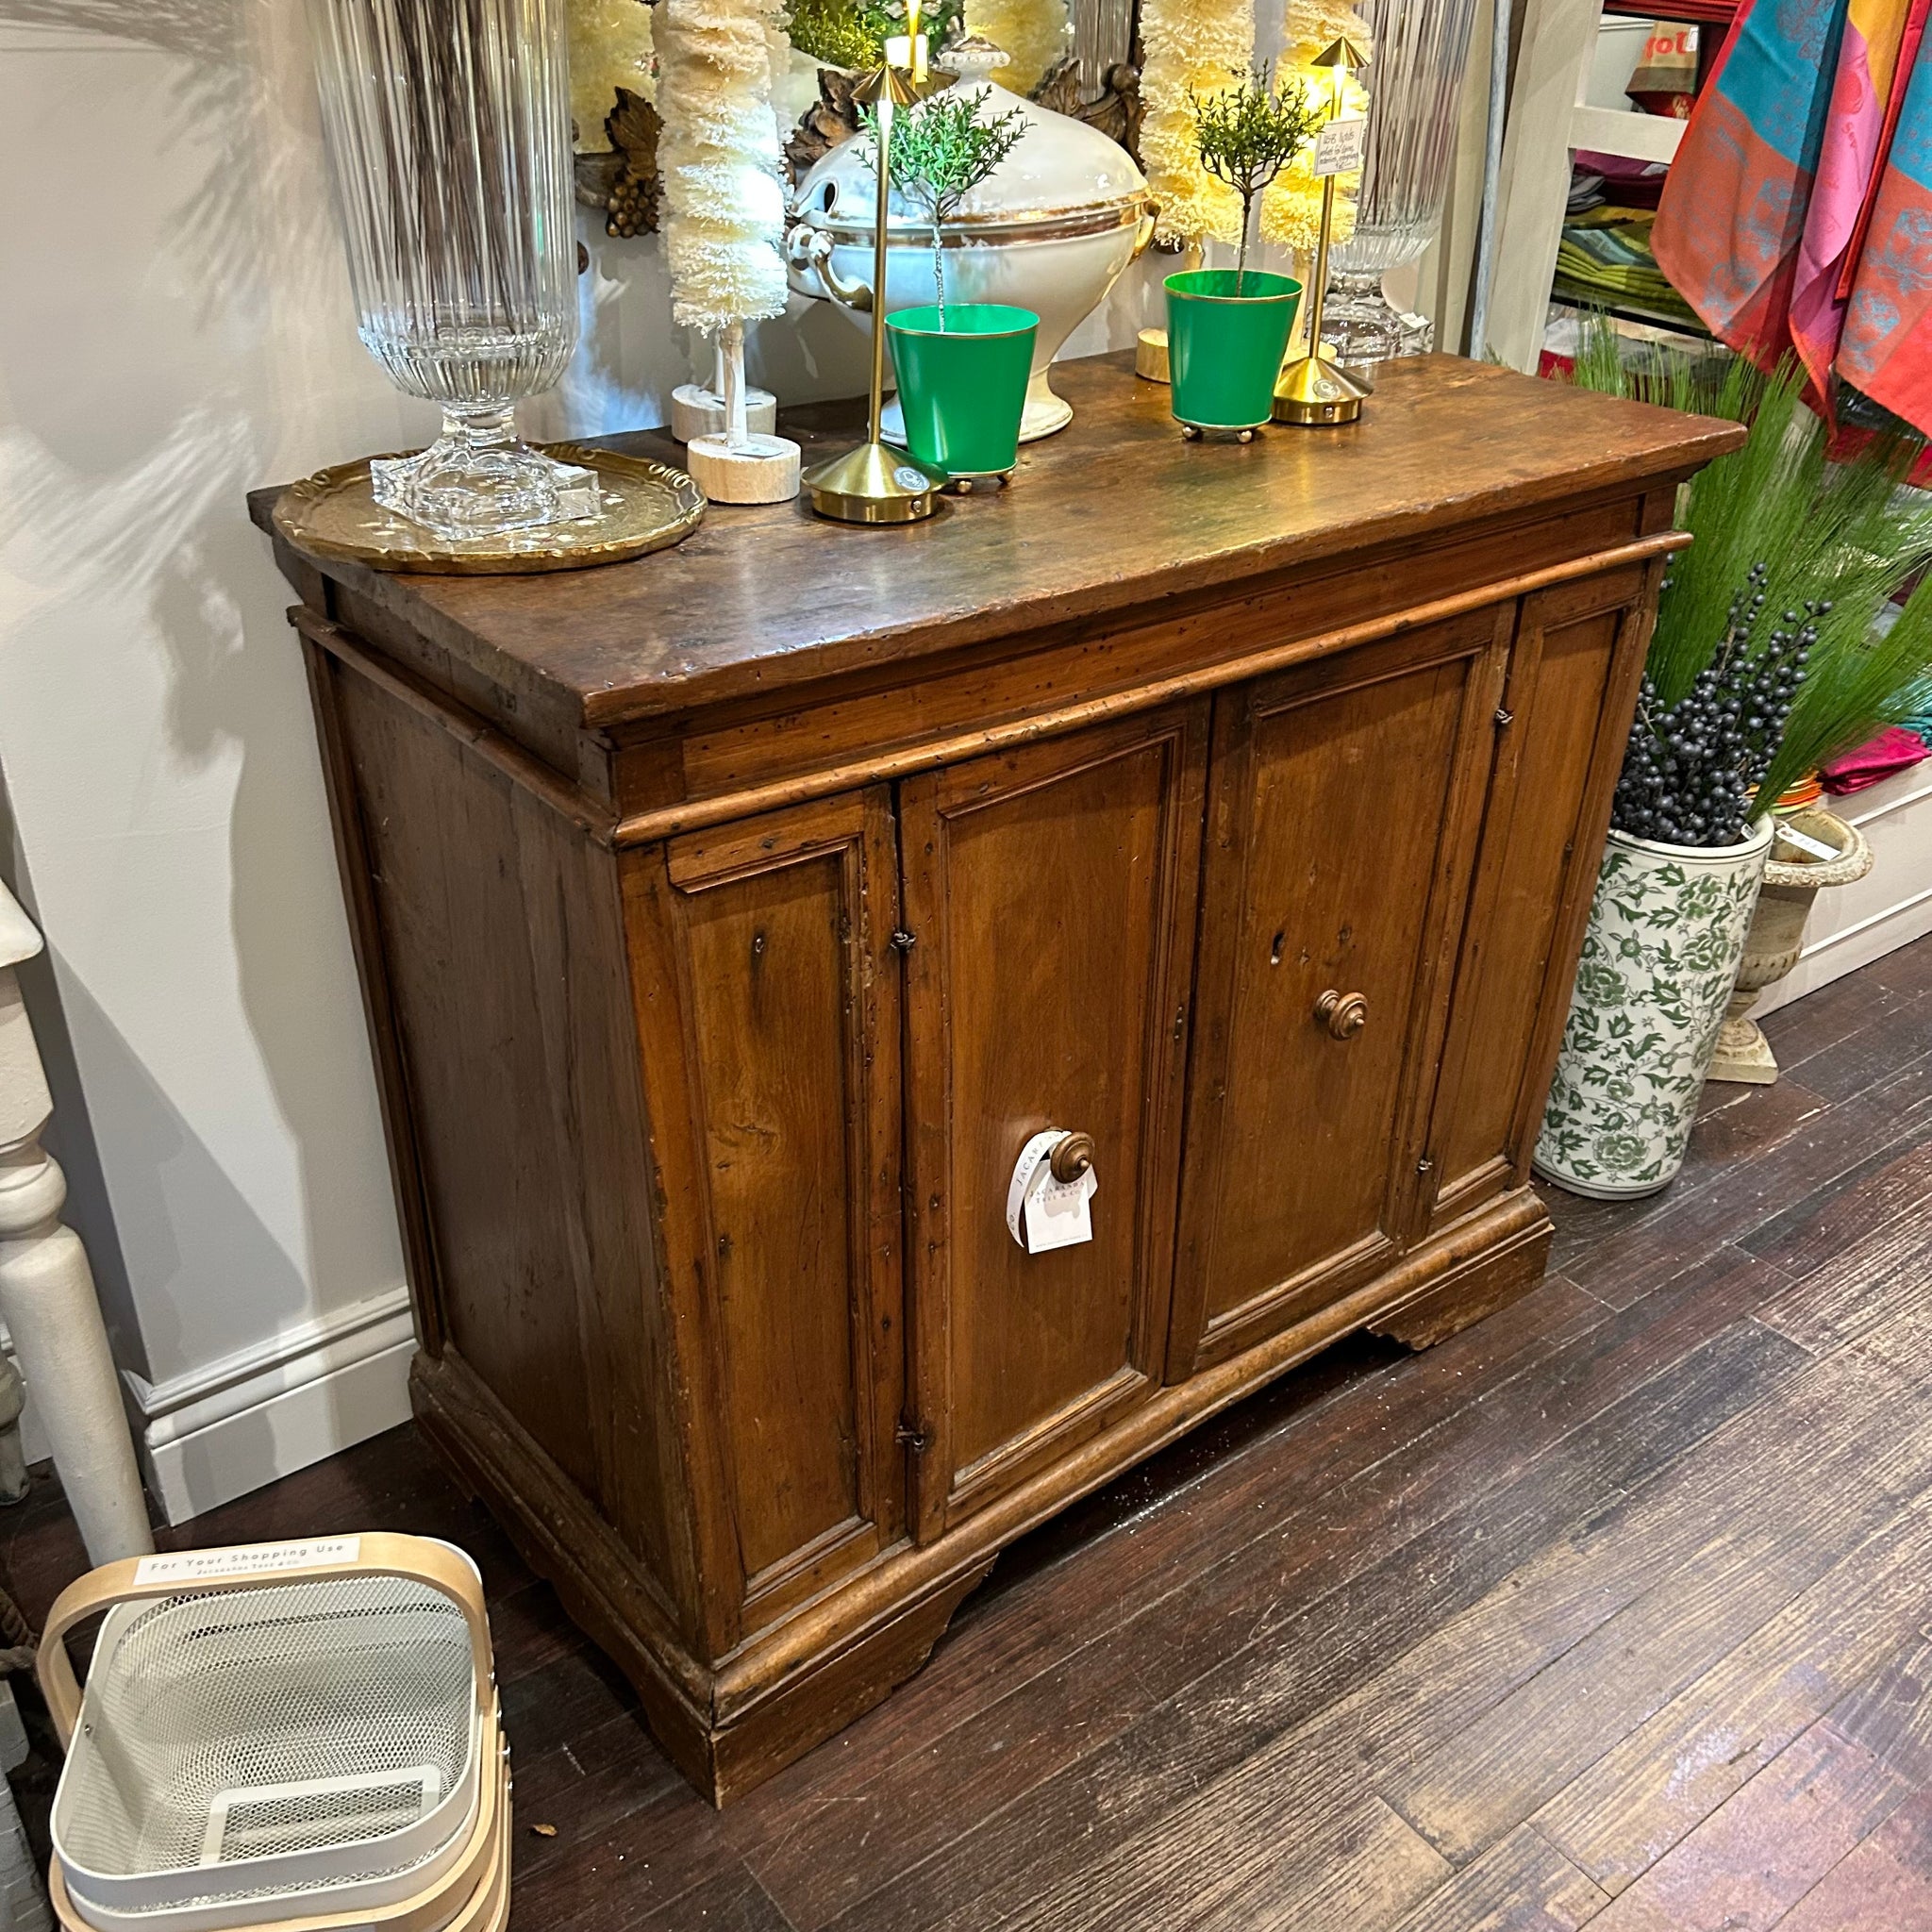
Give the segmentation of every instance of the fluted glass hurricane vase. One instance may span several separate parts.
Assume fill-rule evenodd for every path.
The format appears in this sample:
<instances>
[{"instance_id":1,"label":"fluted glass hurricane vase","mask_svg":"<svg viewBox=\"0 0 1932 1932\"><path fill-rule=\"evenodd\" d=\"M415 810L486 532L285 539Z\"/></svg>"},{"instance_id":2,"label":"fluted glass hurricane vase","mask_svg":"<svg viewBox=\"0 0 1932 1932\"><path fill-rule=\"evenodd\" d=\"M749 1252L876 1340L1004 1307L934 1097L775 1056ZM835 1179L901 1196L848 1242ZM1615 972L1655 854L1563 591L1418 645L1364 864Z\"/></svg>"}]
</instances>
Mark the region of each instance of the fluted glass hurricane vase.
<instances>
[{"instance_id":1,"label":"fluted glass hurricane vase","mask_svg":"<svg viewBox=\"0 0 1932 1932\"><path fill-rule=\"evenodd\" d=\"M575 243L563 0L308 0L325 140L362 341L400 390L441 406L442 432L426 451L372 464L373 493L384 507L452 542L475 541L598 513L598 491L589 471L554 461L518 440L513 406L557 384L576 344Z\"/></svg>"},{"instance_id":2,"label":"fluted glass hurricane vase","mask_svg":"<svg viewBox=\"0 0 1932 1932\"><path fill-rule=\"evenodd\" d=\"M1333 249L1324 334L1338 345L1343 363L1362 363L1432 348L1433 325L1425 318L1398 312L1383 294L1383 276L1421 257L1440 227L1450 175L1475 0L1370 0L1361 9L1373 35L1373 58L1359 76L1370 95L1364 167L1352 239Z\"/></svg>"}]
</instances>

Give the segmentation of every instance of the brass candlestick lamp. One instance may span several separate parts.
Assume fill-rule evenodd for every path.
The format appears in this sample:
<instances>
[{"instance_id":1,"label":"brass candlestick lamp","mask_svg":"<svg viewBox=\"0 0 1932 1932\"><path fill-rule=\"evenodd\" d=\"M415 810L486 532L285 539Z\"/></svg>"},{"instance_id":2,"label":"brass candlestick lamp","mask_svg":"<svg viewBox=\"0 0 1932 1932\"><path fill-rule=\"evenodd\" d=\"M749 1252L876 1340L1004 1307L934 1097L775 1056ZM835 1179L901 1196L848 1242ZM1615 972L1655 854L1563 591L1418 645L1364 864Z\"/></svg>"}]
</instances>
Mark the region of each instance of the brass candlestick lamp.
<instances>
[{"instance_id":1,"label":"brass candlestick lamp","mask_svg":"<svg viewBox=\"0 0 1932 1932\"><path fill-rule=\"evenodd\" d=\"M1274 391L1273 420L1305 427L1350 424L1359 419L1362 399L1372 392L1372 386L1331 360L1323 353L1322 329L1330 250L1336 175L1349 169L1333 161L1324 175L1319 237L1307 338L1308 353L1284 366ZM1311 64L1328 70L1332 92L1325 134L1341 118L1347 77L1367 59L1361 49L1342 36L1317 56ZM1323 143L1318 141L1316 159L1318 173L1324 166Z\"/></svg>"},{"instance_id":2,"label":"brass candlestick lamp","mask_svg":"<svg viewBox=\"0 0 1932 1932\"><path fill-rule=\"evenodd\" d=\"M922 0L908 0L904 62L894 58L901 47L897 37L887 41L882 64L860 77L852 91L855 101L876 105L876 187L873 276L869 297L872 333L867 441L858 447L813 466L802 479L815 513L837 520L870 525L910 523L933 515L946 476L882 439L885 347L884 314L887 286L891 133L894 108L911 105L929 89L928 50L920 22Z\"/></svg>"}]
</instances>

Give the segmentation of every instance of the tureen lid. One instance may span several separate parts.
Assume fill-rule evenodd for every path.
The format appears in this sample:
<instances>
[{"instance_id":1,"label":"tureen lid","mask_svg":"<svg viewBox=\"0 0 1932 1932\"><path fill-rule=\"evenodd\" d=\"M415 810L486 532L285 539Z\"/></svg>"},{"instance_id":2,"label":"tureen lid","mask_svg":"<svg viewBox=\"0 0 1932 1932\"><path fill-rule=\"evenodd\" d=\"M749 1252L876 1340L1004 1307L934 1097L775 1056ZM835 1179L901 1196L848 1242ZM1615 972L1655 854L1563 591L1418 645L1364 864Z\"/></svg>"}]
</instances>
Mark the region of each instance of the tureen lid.
<instances>
[{"instance_id":1,"label":"tureen lid","mask_svg":"<svg viewBox=\"0 0 1932 1932\"><path fill-rule=\"evenodd\" d=\"M936 68L959 77L931 97L987 95L977 113L984 122L1016 110L1025 122L1024 133L993 173L964 198L953 224L991 226L1058 221L1087 211L1114 211L1145 196L1145 178L1126 150L1093 126L1009 92L991 76L1008 58L990 42L976 36L956 44L935 58ZM798 184L793 202L799 215L822 225L870 231L876 190L869 141L848 140L821 157ZM924 214L894 188L891 193L889 226L924 227Z\"/></svg>"}]
</instances>

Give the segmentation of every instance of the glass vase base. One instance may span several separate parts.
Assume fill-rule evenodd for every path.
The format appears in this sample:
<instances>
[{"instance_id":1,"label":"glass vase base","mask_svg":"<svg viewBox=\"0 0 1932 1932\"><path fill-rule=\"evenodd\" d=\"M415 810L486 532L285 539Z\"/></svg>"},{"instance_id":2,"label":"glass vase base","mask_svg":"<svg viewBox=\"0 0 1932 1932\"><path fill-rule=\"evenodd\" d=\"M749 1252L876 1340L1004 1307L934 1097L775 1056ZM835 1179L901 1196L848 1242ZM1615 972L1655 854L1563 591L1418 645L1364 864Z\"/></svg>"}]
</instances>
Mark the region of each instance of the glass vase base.
<instances>
[{"instance_id":1,"label":"glass vase base","mask_svg":"<svg viewBox=\"0 0 1932 1932\"><path fill-rule=\"evenodd\" d=\"M1379 277L1337 275L1331 280L1324 315L1323 338L1344 366L1357 367L1432 351L1435 345L1434 323L1427 317L1397 309L1382 293Z\"/></svg>"},{"instance_id":2,"label":"glass vase base","mask_svg":"<svg viewBox=\"0 0 1932 1932\"><path fill-rule=\"evenodd\" d=\"M475 542L549 526L595 521L603 513L598 480L591 470L556 459L518 441L479 449L444 440L415 455L374 458L370 464L371 491L378 506L450 542Z\"/></svg>"}]
</instances>

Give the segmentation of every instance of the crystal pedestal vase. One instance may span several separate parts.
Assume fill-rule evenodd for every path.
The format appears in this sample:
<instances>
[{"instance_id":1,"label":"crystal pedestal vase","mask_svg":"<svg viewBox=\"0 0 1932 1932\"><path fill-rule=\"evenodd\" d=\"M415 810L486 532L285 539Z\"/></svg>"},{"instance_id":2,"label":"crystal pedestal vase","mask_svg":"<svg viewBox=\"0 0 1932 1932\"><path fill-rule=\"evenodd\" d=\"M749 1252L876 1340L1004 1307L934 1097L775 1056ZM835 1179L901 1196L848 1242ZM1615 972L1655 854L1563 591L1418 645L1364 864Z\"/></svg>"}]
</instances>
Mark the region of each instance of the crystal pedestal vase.
<instances>
[{"instance_id":1,"label":"crystal pedestal vase","mask_svg":"<svg viewBox=\"0 0 1932 1932\"><path fill-rule=\"evenodd\" d=\"M596 477L588 470L553 460L517 439L512 407L556 384L577 343L576 263L563 0L308 0L324 129L362 341L400 390L441 406L443 430L428 450L371 464L375 502L451 543L471 543L600 513Z\"/></svg>"},{"instance_id":2,"label":"crystal pedestal vase","mask_svg":"<svg viewBox=\"0 0 1932 1932\"><path fill-rule=\"evenodd\" d=\"M1333 248L1324 331L1344 365L1358 365L1427 350L1434 346L1434 325L1426 317L1398 311L1382 291L1385 275L1420 258L1440 227L1453 161L1458 106L1474 11L1474 0L1370 0L1361 9L1374 37L1372 59L1359 76L1370 96L1365 157L1352 237Z\"/></svg>"}]
</instances>

